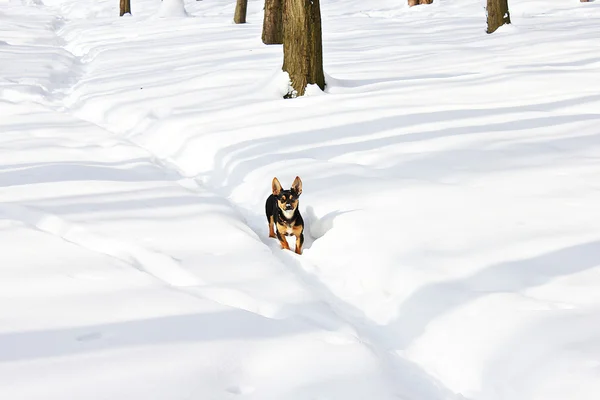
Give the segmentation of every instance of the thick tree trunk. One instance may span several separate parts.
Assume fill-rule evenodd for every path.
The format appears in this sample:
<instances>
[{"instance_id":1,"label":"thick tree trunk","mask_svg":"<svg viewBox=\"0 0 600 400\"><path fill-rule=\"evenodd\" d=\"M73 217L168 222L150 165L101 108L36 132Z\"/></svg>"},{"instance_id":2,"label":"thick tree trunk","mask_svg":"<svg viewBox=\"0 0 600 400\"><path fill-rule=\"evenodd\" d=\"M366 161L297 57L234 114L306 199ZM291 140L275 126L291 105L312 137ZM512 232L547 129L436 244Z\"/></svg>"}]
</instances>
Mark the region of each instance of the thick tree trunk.
<instances>
[{"instance_id":1,"label":"thick tree trunk","mask_svg":"<svg viewBox=\"0 0 600 400\"><path fill-rule=\"evenodd\" d=\"M283 39L283 48L284 52L283 71L288 72L294 91L285 97L294 97L304 95L307 84L316 84L323 90L325 86L325 81L323 67L322 42L320 4L319 0L284 0Z\"/></svg>"},{"instance_id":2,"label":"thick tree trunk","mask_svg":"<svg viewBox=\"0 0 600 400\"><path fill-rule=\"evenodd\" d=\"M262 35L262 40L264 44L283 44L283 12L284 0L265 0L263 28Z\"/></svg>"},{"instance_id":3,"label":"thick tree trunk","mask_svg":"<svg viewBox=\"0 0 600 400\"><path fill-rule=\"evenodd\" d=\"M120 0L120 16L122 16L127 13L131 14L131 11L130 0Z\"/></svg>"},{"instance_id":4,"label":"thick tree trunk","mask_svg":"<svg viewBox=\"0 0 600 400\"><path fill-rule=\"evenodd\" d=\"M511 23L509 11L508 6L508 0L487 0L487 32L488 34L492 33L498 29L502 25Z\"/></svg>"},{"instance_id":5,"label":"thick tree trunk","mask_svg":"<svg viewBox=\"0 0 600 400\"><path fill-rule=\"evenodd\" d=\"M408 0L408 4L410 7L423 4L432 4L433 2L433 0Z\"/></svg>"},{"instance_id":6,"label":"thick tree trunk","mask_svg":"<svg viewBox=\"0 0 600 400\"><path fill-rule=\"evenodd\" d=\"M234 21L237 25L238 24L246 23L246 19L247 7L248 0L237 0L234 17Z\"/></svg>"}]
</instances>

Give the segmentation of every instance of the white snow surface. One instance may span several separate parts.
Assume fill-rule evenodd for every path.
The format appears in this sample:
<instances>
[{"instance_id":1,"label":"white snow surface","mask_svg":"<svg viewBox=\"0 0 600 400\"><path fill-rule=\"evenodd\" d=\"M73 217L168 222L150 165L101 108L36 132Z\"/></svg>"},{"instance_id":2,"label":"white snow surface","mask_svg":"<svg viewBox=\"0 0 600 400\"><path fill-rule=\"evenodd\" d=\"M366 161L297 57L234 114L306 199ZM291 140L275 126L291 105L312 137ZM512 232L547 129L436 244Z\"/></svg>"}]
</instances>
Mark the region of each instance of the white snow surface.
<instances>
[{"instance_id":1,"label":"white snow surface","mask_svg":"<svg viewBox=\"0 0 600 400\"><path fill-rule=\"evenodd\" d=\"M249 1L247 25L232 24L235 0L184 1L132 0L132 16L119 19L117 0L0 0L0 400L188 400L192 399L319 400L598 400L600 388L600 2L519 0L510 3L513 24L487 36L482 0L437 0L432 5L409 8L400 0L322 0L324 59L328 85L324 93L311 87L307 97L283 101L289 78L281 71L282 47L261 44L262 1ZM297 174L304 180L300 206L308 225L304 255L281 250L275 239L269 239L263 205L276 175L287 188ZM175 10L189 13L190 18L155 18Z\"/></svg>"},{"instance_id":2,"label":"white snow surface","mask_svg":"<svg viewBox=\"0 0 600 400\"><path fill-rule=\"evenodd\" d=\"M187 17L188 15L185 9L185 6L183 0L161 0L160 7L157 15L162 18L175 17Z\"/></svg>"}]
</instances>

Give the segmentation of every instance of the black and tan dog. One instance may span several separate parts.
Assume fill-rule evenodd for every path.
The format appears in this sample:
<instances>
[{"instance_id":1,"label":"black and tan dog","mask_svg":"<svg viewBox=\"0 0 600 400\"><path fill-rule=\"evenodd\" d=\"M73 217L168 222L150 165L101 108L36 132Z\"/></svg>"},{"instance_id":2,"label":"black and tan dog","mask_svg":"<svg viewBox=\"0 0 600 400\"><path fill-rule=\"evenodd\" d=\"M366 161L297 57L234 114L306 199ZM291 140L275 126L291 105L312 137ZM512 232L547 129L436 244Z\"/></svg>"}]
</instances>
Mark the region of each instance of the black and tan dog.
<instances>
[{"instance_id":1,"label":"black and tan dog","mask_svg":"<svg viewBox=\"0 0 600 400\"><path fill-rule=\"evenodd\" d=\"M304 242L304 223L298 208L299 203L298 199L302 192L302 183L299 177L296 177L290 190L283 190L278 178L274 178L272 182L272 194L267 198L265 208L269 226L269 237L277 237L283 249L290 249L285 236L289 236L293 235L296 237L295 248L295 253L302 254L302 246Z\"/></svg>"}]
</instances>

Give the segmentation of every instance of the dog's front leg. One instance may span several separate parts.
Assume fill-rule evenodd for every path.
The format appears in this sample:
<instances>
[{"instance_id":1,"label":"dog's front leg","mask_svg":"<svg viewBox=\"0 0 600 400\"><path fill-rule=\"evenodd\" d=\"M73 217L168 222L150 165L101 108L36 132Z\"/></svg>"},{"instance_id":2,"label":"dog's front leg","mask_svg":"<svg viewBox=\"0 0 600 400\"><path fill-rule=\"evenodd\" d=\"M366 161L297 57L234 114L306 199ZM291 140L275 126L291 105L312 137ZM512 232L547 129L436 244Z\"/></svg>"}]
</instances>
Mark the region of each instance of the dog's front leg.
<instances>
[{"instance_id":1,"label":"dog's front leg","mask_svg":"<svg viewBox=\"0 0 600 400\"><path fill-rule=\"evenodd\" d=\"M275 238L276 236L274 229L275 221L274 223L274 218L271 216L268 217L269 227L269 237L271 238Z\"/></svg>"},{"instance_id":2,"label":"dog's front leg","mask_svg":"<svg viewBox=\"0 0 600 400\"><path fill-rule=\"evenodd\" d=\"M284 234L282 234L278 229L277 231L277 237L280 242L282 250L283 249L285 249L290 250L289 245L286 239Z\"/></svg>"},{"instance_id":3,"label":"dog's front leg","mask_svg":"<svg viewBox=\"0 0 600 400\"><path fill-rule=\"evenodd\" d=\"M298 228L300 229L294 229L294 231L293 232L296 238L295 247L295 253L301 255L302 253L302 248L304 241L303 228Z\"/></svg>"}]
</instances>

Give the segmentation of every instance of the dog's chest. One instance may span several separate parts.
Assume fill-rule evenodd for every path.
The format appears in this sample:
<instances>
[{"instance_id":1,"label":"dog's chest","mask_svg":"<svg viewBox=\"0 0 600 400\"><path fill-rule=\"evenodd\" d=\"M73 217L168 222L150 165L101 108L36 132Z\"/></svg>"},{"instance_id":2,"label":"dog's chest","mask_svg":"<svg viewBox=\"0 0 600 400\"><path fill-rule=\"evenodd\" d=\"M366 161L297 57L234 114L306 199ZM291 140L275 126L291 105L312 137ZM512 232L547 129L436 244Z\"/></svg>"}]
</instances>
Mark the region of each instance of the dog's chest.
<instances>
[{"instance_id":1,"label":"dog's chest","mask_svg":"<svg viewBox=\"0 0 600 400\"><path fill-rule=\"evenodd\" d=\"M290 236L294 234L294 224L287 223L283 222L279 222L277 228L280 233L286 236Z\"/></svg>"}]
</instances>

